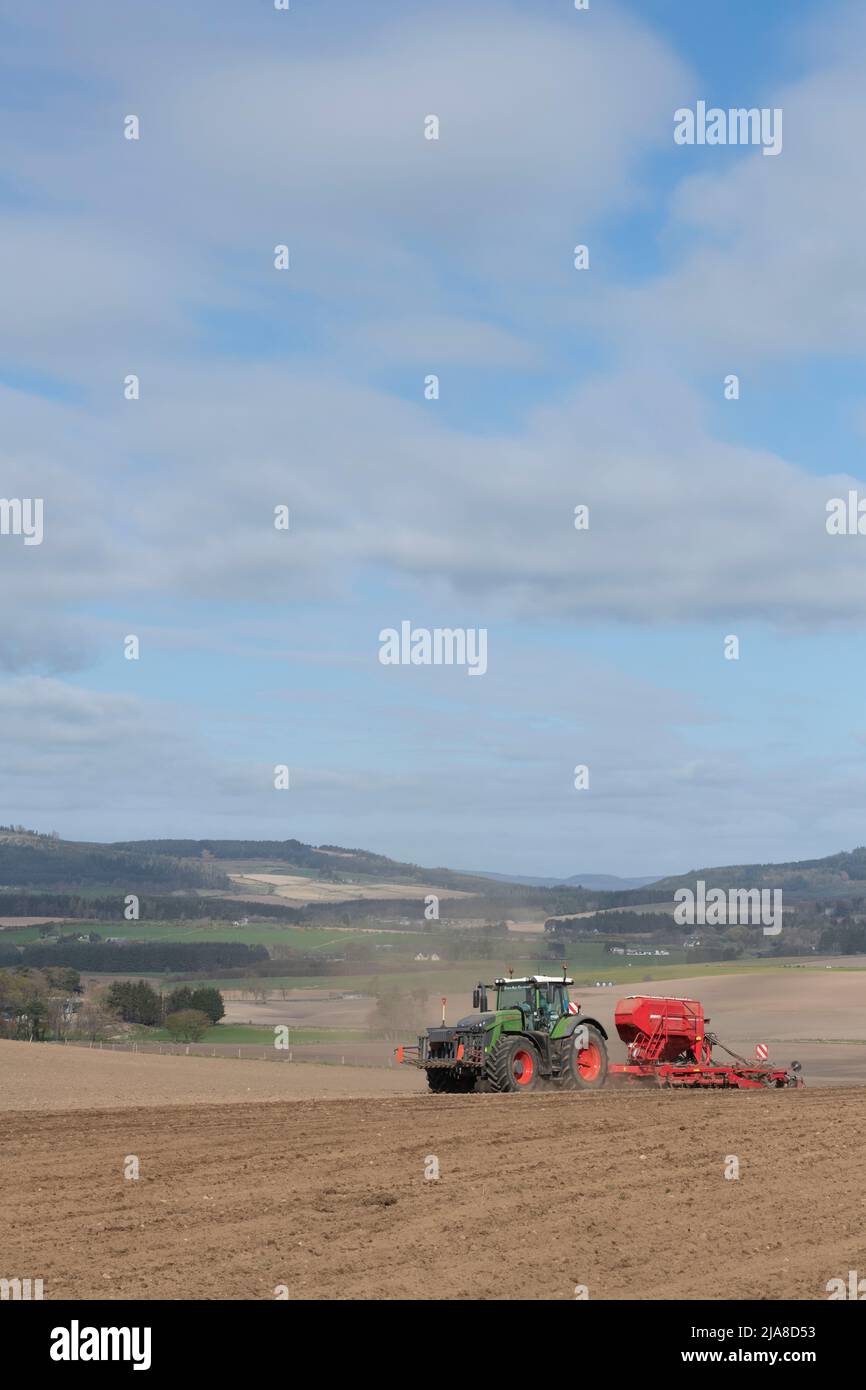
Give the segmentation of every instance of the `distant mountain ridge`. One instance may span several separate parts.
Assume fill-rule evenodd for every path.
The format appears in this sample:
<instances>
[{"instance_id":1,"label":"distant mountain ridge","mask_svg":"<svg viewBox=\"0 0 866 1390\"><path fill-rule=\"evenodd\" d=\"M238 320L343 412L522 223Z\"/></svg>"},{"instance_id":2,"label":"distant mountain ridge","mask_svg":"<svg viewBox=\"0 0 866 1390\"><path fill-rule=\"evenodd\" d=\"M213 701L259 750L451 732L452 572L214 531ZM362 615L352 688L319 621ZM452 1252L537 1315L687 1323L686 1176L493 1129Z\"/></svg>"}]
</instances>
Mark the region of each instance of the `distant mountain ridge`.
<instances>
[{"instance_id":1,"label":"distant mountain ridge","mask_svg":"<svg viewBox=\"0 0 866 1390\"><path fill-rule=\"evenodd\" d=\"M473 871L483 877L497 881L539 887L582 887L599 891L628 891L656 884L659 876L635 877L624 877L608 874L577 874L564 878L512 875L483 871Z\"/></svg>"}]
</instances>

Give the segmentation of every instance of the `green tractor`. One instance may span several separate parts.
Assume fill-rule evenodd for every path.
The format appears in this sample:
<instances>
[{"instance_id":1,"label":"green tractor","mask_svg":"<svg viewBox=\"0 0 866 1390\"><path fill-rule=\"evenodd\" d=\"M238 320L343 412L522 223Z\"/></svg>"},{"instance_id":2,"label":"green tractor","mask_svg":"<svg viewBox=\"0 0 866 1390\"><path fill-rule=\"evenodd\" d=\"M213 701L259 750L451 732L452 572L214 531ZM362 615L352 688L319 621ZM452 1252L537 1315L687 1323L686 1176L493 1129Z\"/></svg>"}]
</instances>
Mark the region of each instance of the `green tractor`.
<instances>
[{"instance_id":1,"label":"green tractor","mask_svg":"<svg viewBox=\"0 0 866 1390\"><path fill-rule=\"evenodd\" d=\"M530 1092L545 1080L567 1089L597 1089L604 1085L608 1069L607 1032L596 1019L582 1015L579 1004L570 1000L567 988L574 982L564 974L560 977L538 976L498 979L490 987L479 982L473 993L473 1008L479 1011L448 1027L444 1022L419 1038L418 1046L397 1048L398 1061L424 1069L432 1092L469 1093L483 1082L485 1090L497 1092ZM496 1007L490 1010L488 990L496 990Z\"/></svg>"}]
</instances>

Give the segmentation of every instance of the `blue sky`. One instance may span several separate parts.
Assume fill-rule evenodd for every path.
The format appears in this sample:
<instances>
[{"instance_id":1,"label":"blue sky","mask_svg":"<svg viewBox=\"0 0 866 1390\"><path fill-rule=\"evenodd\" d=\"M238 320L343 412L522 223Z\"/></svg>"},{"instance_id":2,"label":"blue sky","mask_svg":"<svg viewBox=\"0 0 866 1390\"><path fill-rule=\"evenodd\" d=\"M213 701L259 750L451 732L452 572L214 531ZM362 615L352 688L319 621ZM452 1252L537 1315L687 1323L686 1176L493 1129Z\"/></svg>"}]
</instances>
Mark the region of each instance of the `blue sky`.
<instances>
[{"instance_id":1,"label":"blue sky","mask_svg":"<svg viewBox=\"0 0 866 1390\"><path fill-rule=\"evenodd\" d=\"M710 864L812 857L861 843L866 718L862 712L866 537L826 535L825 502L865 483L866 353L862 76L866 21L854 3L731 3L715 7L595 0L584 14L568 3L340 3L131 5L89 0L60 14L0 3L2 314L0 318L0 497L43 497L46 530L40 547L0 535L0 717L5 819L94 840L166 835L286 838L364 846L405 860L531 874L662 873ZM378 633L407 619L417 626L488 629L488 671L380 665ZM675 145L674 111L697 103L783 109L783 150ZM291 507L290 532L273 530L274 505ZM590 505L590 531L574 532L575 504ZM274 270L273 247L290 246L291 270ZM590 270L573 269L575 244L590 246ZM575 764L590 766L590 790L573 789ZM272 787L278 763L291 767L289 792ZM140 660L124 660L123 638L140 636ZM740 400L724 400L726 374L740 376ZM123 399L127 374L140 376L141 399ZM140 117L140 140L122 138L127 114ZM440 116L440 140L423 139L427 114ZM426 374L440 376L440 399L424 400ZM726 635L740 637L740 660L723 659Z\"/></svg>"}]
</instances>

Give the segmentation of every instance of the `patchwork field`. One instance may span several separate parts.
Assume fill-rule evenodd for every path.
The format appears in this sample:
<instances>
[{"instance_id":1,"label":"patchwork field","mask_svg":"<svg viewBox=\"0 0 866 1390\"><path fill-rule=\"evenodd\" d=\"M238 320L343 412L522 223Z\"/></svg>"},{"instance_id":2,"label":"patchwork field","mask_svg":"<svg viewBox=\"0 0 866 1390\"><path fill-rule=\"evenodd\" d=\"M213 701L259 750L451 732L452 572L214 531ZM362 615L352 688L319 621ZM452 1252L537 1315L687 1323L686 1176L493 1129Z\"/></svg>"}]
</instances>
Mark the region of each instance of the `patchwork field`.
<instances>
[{"instance_id":1,"label":"patchwork field","mask_svg":"<svg viewBox=\"0 0 866 1390\"><path fill-rule=\"evenodd\" d=\"M245 873L230 875L241 890L257 885L273 886L275 896L297 905L326 902L338 903L351 899L422 899L429 894L434 894L441 898L472 898L472 894L464 891L428 886L409 881L396 882L378 881L374 883L331 882L310 878L302 875Z\"/></svg>"}]
</instances>

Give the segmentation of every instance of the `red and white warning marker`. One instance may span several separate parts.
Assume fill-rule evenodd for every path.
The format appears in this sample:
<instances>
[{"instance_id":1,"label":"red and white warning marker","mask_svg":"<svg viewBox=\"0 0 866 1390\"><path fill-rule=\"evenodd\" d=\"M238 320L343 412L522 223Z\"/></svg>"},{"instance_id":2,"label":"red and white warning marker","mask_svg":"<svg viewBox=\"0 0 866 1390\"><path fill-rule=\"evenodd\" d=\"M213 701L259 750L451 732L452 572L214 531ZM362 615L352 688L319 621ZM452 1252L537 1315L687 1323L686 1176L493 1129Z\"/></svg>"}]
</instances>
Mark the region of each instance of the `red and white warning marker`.
<instances>
[{"instance_id":1,"label":"red and white warning marker","mask_svg":"<svg viewBox=\"0 0 866 1390\"><path fill-rule=\"evenodd\" d=\"M768 1046L764 1043L757 1043L755 1051L756 1059L760 1061L767 1061L769 1054Z\"/></svg>"}]
</instances>

